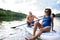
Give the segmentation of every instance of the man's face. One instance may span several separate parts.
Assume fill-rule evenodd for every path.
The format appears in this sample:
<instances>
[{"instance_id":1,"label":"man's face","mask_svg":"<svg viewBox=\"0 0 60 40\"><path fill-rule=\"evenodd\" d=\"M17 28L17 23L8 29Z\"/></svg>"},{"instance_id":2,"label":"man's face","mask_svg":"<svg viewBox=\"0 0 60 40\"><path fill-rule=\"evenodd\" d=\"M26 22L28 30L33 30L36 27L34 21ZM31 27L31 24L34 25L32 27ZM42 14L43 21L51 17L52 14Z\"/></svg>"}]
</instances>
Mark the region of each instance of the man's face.
<instances>
[{"instance_id":1,"label":"man's face","mask_svg":"<svg viewBox=\"0 0 60 40\"><path fill-rule=\"evenodd\" d=\"M29 15L32 15L31 11L30 13L29 11Z\"/></svg>"}]
</instances>

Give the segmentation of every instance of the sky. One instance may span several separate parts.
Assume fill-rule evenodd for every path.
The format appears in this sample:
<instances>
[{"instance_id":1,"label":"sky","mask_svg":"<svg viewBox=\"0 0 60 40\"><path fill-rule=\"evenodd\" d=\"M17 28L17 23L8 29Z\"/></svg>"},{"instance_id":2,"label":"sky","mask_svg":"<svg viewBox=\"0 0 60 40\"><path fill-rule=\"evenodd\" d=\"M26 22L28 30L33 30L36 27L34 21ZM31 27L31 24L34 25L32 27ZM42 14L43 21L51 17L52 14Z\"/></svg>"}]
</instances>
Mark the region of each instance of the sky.
<instances>
[{"instance_id":1,"label":"sky","mask_svg":"<svg viewBox=\"0 0 60 40\"><path fill-rule=\"evenodd\" d=\"M54 14L59 13L60 13L60 0L0 0L0 8L2 8L7 10L11 10L17 12L22 12L26 14L28 14L30 10L34 15L38 16L43 15L44 15L44 9L47 8L51 8L52 9L52 13L56 13Z\"/></svg>"}]
</instances>

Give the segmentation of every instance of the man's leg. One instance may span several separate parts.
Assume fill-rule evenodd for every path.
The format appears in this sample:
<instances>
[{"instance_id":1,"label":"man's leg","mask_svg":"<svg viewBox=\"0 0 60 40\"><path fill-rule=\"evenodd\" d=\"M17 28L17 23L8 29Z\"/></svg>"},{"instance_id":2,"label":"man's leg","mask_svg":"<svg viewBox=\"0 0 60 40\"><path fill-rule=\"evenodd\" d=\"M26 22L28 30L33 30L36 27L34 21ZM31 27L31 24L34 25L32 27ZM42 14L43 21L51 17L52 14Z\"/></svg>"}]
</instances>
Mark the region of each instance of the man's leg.
<instances>
[{"instance_id":1,"label":"man's leg","mask_svg":"<svg viewBox=\"0 0 60 40\"><path fill-rule=\"evenodd\" d=\"M32 21L31 24L31 26L34 26L35 21Z\"/></svg>"},{"instance_id":2,"label":"man's leg","mask_svg":"<svg viewBox=\"0 0 60 40\"><path fill-rule=\"evenodd\" d=\"M31 22L27 22L27 26L30 27L31 27Z\"/></svg>"},{"instance_id":3,"label":"man's leg","mask_svg":"<svg viewBox=\"0 0 60 40\"><path fill-rule=\"evenodd\" d=\"M29 25L32 23L28 22L26 23Z\"/></svg>"}]
</instances>

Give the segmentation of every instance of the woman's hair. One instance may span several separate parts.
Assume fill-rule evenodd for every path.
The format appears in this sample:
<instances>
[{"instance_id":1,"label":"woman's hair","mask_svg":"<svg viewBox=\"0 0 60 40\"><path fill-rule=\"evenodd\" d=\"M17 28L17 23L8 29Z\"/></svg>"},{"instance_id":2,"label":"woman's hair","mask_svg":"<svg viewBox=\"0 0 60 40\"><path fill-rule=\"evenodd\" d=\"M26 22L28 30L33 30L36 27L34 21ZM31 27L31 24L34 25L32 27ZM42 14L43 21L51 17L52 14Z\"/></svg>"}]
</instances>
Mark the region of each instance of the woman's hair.
<instances>
[{"instance_id":1,"label":"woman's hair","mask_svg":"<svg viewBox=\"0 0 60 40\"><path fill-rule=\"evenodd\" d=\"M51 9L49 8L44 9L49 11L47 12L50 14L48 14L50 17L51 13Z\"/></svg>"},{"instance_id":2,"label":"woman's hair","mask_svg":"<svg viewBox=\"0 0 60 40\"><path fill-rule=\"evenodd\" d=\"M56 14L52 13L53 17L55 17L55 15Z\"/></svg>"}]
</instances>

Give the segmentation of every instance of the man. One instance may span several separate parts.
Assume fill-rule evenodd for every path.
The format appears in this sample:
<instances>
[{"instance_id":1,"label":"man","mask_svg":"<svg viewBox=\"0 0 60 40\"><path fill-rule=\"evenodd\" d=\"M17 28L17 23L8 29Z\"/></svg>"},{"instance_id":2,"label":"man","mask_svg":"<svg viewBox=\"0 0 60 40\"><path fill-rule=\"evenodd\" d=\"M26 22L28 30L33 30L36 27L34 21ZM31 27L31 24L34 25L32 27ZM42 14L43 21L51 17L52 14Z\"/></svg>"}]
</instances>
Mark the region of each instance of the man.
<instances>
[{"instance_id":1,"label":"man","mask_svg":"<svg viewBox=\"0 0 60 40\"><path fill-rule=\"evenodd\" d=\"M32 12L29 12L29 15L26 17L26 21L28 25L28 27L32 27L30 26L34 25L34 21L35 23L34 18L39 19L37 17L32 14Z\"/></svg>"}]
</instances>

